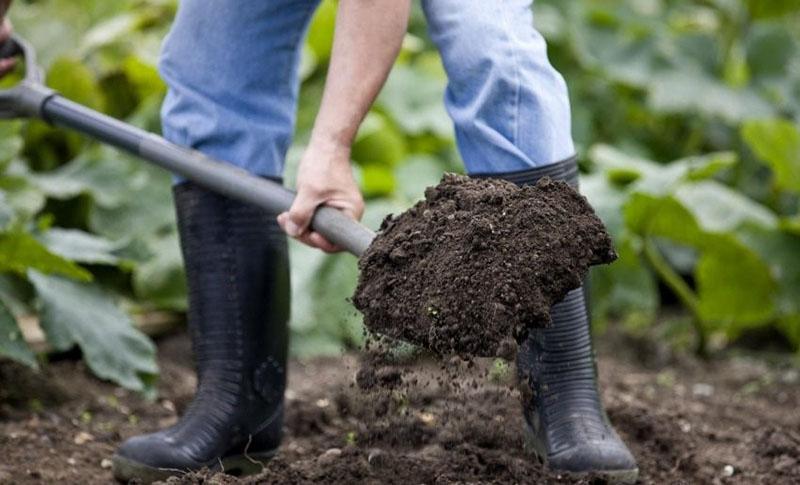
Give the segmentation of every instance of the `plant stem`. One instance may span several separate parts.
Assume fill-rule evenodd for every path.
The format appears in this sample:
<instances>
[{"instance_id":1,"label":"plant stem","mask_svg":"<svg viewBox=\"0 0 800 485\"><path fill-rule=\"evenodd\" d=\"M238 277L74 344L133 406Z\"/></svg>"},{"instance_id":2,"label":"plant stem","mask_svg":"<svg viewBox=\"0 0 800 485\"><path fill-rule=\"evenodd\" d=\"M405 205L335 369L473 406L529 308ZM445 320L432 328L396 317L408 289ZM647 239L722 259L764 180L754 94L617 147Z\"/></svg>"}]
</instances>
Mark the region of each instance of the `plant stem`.
<instances>
[{"instance_id":1,"label":"plant stem","mask_svg":"<svg viewBox=\"0 0 800 485\"><path fill-rule=\"evenodd\" d=\"M691 321L697 337L696 353L702 357L707 357L707 334L700 317L699 304L699 300L697 296L682 277L673 269L660 252L653 241L647 237L643 237L643 253L648 262L652 267L661 279L673 292L692 315Z\"/></svg>"}]
</instances>

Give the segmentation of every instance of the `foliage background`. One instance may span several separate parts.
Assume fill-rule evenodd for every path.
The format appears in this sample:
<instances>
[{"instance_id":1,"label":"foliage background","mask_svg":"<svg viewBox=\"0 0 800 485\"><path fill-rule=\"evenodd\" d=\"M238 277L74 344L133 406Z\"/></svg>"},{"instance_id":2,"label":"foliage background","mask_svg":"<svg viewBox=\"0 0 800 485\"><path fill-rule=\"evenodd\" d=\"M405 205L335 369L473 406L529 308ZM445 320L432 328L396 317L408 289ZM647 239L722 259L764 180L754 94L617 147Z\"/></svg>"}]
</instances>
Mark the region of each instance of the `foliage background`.
<instances>
[{"instance_id":1,"label":"foliage background","mask_svg":"<svg viewBox=\"0 0 800 485\"><path fill-rule=\"evenodd\" d=\"M598 329L616 321L630 332L654 332L677 343L693 344L700 353L718 349L753 331L772 333L796 350L800 342L800 0L584 0L578 1L536 0L535 23L548 41L551 60L566 78L571 92L575 135L583 171L582 188L611 229L621 256L619 262L592 273L592 304ZM38 360L21 338L14 318L39 312L49 342L60 351L78 344L94 373L134 389L148 389L156 373L153 344L131 326L130 314L157 309L185 311L185 288L171 200L170 176L113 150L35 121L0 123L0 353L36 367ZM18 31L36 46L49 84L70 98L150 130L158 131L158 108L165 89L155 69L159 46L177 6L174 0L32 0L16 2L10 14ZM396 68L359 133L352 157L368 204L365 222L375 228L385 214L405 209L446 171L461 171L450 122L441 103L447 81L435 49L426 36L424 19L417 7ZM347 301L357 278L355 261L350 255L326 256L293 243L293 351L298 355L338 352L361 342L360 318ZM310 28L304 51L296 143L289 153L287 179L290 183L320 100L332 40L336 3L323 0ZM683 310L666 318L660 308L677 305Z\"/></svg>"}]
</instances>

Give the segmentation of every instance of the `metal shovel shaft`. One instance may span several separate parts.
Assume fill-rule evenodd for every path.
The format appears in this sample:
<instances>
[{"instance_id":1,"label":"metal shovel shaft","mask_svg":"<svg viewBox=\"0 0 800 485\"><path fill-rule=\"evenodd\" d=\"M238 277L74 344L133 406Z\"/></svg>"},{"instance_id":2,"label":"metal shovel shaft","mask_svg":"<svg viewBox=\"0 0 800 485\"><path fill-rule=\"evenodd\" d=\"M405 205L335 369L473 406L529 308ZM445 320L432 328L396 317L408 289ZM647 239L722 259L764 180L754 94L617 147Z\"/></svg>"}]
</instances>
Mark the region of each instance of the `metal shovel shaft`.
<instances>
[{"instance_id":1,"label":"metal shovel shaft","mask_svg":"<svg viewBox=\"0 0 800 485\"><path fill-rule=\"evenodd\" d=\"M53 124L69 128L131 153L209 189L237 200L254 205L274 214L280 213L290 209L295 193L275 182L252 175L242 169L211 158L198 151L176 145L163 138L82 106L56 94L47 98L40 108L40 116ZM331 242L357 256L363 254L375 236L374 232L335 209L323 206L317 209L310 226Z\"/></svg>"}]
</instances>

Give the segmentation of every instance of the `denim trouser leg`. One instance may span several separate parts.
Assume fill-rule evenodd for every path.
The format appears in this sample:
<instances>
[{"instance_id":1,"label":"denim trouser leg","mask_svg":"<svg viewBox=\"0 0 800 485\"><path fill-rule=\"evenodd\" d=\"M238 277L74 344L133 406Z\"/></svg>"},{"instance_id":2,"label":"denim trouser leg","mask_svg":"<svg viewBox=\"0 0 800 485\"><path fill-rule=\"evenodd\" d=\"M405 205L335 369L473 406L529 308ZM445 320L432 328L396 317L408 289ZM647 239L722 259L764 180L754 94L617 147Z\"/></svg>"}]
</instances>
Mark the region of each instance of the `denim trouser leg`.
<instances>
[{"instance_id":1,"label":"denim trouser leg","mask_svg":"<svg viewBox=\"0 0 800 485\"><path fill-rule=\"evenodd\" d=\"M299 86L298 69L304 33L319 0L266 0L243 2L224 0L182 0L172 29L164 43L159 69L169 88L162 110L163 131L166 138L179 144L193 147L259 175L281 177L285 155L292 139Z\"/></svg>"},{"instance_id":2,"label":"denim trouser leg","mask_svg":"<svg viewBox=\"0 0 800 485\"><path fill-rule=\"evenodd\" d=\"M422 0L431 37L439 48L449 80L445 103L455 125L458 146L468 172L472 174L512 172L553 163L574 156L568 94L563 78L550 64L547 57L545 41L533 26L532 0Z\"/></svg>"},{"instance_id":3,"label":"denim trouser leg","mask_svg":"<svg viewBox=\"0 0 800 485\"><path fill-rule=\"evenodd\" d=\"M232 2L224 0L182 0L175 23L164 45L159 69L170 88L162 110L164 136L177 143L196 148L259 175L280 176L293 131L298 85L297 73L303 33L319 0L262 0L258 2ZM559 161L573 155L568 97L564 81L548 62L544 40L534 28L530 0L422 0L431 36L441 52L449 80L445 103L455 125L458 144L468 172L475 174L518 171Z\"/></svg>"}]
</instances>

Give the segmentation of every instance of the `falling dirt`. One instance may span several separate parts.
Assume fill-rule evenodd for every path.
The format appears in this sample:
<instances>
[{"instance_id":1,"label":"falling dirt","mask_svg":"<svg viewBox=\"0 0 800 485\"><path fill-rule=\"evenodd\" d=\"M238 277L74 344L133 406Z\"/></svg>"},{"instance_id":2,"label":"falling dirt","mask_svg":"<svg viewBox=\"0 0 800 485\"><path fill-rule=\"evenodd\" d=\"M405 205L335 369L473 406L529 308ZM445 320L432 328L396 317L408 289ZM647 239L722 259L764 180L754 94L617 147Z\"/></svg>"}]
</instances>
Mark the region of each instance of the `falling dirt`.
<instances>
[{"instance_id":1,"label":"falling dirt","mask_svg":"<svg viewBox=\"0 0 800 485\"><path fill-rule=\"evenodd\" d=\"M207 471L173 477L169 483L186 484L260 483L273 484L336 483L340 484L551 483L602 483L590 478L563 477L547 471L524 449L519 399L510 381L513 370L482 358L471 363L454 358L445 362L400 356L370 361L370 376L356 377L363 367L355 355L291 363L285 439L277 458L268 463L260 476L241 479ZM731 357L705 362L659 350L637 358L643 342L614 341L610 334L601 340L599 355L601 389L611 419L641 465L640 483L800 484L800 371L789 359L772 358L773 364L750 357ZM162 373L158 399L153 402L93 378L81 363L65 360L52 363L39 375L6 361L0 365L0 484L78 483L91 485L112 483L109 458L124 438L170 425L188 404L196 383L191 364L188 337L180 334L159 341L159 356Z\"/></svg>"},{"instance_id":2,"label":"falling dirt","mask_svg":"<svg viewBox=\"0 0 800 485\"><path fill-rule=\"evenodd\" d=\"M360 279L353 300L355 306L364 314L365 324L371 331L406 341L441 354L492 356L508 354L509 342L523 339L530 327L548 325L550 307L581 283L589 266L612 262L616 257L610 237L587 201L567 184L545 178L535 185L521 188L512 183L494 179L475 179L447 173L438 186L427 188L424 199L403 214L385 219L376 239L359 261Z\"/></svg>"}]
</instances>

